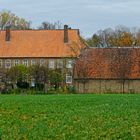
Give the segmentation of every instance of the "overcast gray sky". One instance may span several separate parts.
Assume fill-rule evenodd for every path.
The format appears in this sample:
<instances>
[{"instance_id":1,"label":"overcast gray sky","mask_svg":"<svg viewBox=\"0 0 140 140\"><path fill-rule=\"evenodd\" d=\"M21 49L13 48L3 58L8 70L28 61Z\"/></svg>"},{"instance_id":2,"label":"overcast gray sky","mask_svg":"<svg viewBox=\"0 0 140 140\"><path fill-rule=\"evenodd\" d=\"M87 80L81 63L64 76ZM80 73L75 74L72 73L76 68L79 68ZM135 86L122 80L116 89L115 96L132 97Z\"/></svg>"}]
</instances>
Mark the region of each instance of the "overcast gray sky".
<instances>
[{"instance_id":1,"label":"overcast gray sky","mask_svg":"<svg viewBox=\"0 0 140 140\"><path fill-rule=\"evenodd\" d=\"M0 11L4 9L9 10L22 17L32 21L33 26L37 26L38 25L43 21L49 21L51 22L59 20L63 23L69 25L73 28L79 28L81 32L81 33L84 37L88 37L90 36L98 30L110 27L114 27L118 25L124 25L130 27L140 27L140 0L0 0Z\"/></svg>"}]
</instances>

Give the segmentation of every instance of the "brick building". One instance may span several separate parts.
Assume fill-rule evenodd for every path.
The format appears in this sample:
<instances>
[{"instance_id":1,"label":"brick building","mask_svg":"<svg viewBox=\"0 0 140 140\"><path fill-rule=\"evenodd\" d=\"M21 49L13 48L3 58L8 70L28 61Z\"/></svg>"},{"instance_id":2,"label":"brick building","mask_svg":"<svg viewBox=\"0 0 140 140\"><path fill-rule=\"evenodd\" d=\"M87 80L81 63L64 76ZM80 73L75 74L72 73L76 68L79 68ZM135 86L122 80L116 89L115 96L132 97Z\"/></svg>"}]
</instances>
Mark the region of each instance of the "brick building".
<instances>
[{"instance_id":1,"label":"brick building","mask_svg":"<svg viewBox=\"0 0 140 140\"><path fill-rule=\"evenodd\" d=\"M86 49L82 55L80 57L76 63L74 72L74 76L76 88L78 92L83 93L140 93L140 48L128 48L122 47L124 48L96 48Z\"/></svg>"},{"instance_id":2,"label":"brick building","mask_svg":"<svg viewBox=\"0 0 140 140\"><path fill-rule=\"evenodd\" d=\"M11 68L12 66L21 65L21 64L27 66L38 64L41 65L45 65L49 67L50 69L61 68L64 73L66 76L66 82L68 83L72 83L73 61L80 53L80 50L85 47L85 46L79 34L79 30L77 29L72 29L65 25L63 30L10 30L10 28L7 28L6 31L0 31L0 68Z\"/></svg>"}]
</instances>

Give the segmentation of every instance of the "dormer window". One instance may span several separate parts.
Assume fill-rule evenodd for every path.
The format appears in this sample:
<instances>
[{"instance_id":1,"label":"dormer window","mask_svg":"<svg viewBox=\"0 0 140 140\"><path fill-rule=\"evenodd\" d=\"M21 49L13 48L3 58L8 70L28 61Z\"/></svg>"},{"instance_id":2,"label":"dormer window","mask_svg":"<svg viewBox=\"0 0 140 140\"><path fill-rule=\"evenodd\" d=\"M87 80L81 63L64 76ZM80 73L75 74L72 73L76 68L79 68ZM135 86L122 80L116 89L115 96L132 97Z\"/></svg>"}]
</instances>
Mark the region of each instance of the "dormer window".
<instances>
[{"instance_id":1,"label":"dormer window","mask_svg":"<svg viewBox=\"0 0 140 140\"><path fill-rule=\"evenodd\" d=\"M24 59L23 62L23 66L24 64L27 68L28 66L28 59Z\"/></svg>"},{"instance_id":2,"label":"dormer window","mask_svg":"<svg viewBox=\"0 0 140 140\"><path fill-rule=\"evenodd\" d=\"M5 68L11 68L11 61L12 60L9 59L5 60Z\"/></svg>"}]
</instances>

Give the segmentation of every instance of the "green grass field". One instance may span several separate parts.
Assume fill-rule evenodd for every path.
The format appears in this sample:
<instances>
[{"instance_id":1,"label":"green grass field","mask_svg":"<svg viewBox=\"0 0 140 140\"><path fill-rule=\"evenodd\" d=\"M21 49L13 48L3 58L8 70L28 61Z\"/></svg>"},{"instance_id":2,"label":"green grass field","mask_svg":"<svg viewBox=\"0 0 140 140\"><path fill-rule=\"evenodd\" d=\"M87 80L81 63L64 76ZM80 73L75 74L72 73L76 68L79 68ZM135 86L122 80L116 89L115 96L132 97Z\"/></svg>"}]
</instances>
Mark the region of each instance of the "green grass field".
<instances>
[{"instance_id":1,"label":"green grass field","mask_svg":"<svg viewBox=\"0 0 140 140\"><path fill-rule=\"evenodd\" d=\"M22 140L27 139L32 140L50 140L48 139L57 140L94 140L98 139L100 140L104 139L109 140L113 139L130 140L137 139L135 140L140 140L140 95L89 95L44 95L28 96L24 95L16 96L12 95L0 96L0 136L2 140Z\"/></svg>"}]
</instances>

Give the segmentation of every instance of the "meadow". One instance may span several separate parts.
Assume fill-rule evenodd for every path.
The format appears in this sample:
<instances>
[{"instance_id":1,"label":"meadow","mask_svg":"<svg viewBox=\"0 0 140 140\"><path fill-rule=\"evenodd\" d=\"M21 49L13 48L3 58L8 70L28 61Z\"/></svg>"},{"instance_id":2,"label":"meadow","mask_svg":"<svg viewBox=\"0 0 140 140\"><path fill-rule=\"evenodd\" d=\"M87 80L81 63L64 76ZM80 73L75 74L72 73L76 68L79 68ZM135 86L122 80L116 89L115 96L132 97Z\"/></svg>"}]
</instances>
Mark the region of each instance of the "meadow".
<instances>
[{"instance_id":1,"label":"meadow","mask_svg":"<svg viewBox=\"0 0 140 140\"><path fill-rule=\"evenodd\" d=\"M75 95L28 95L0 95L0 139L3 140L66 140L97 140L95 139L104 140L116 139L127 140L140 140L140 95L124 94L126 95L116 94L97 95L91 94L79 94Z\"/></svg>"}]
</instances>

